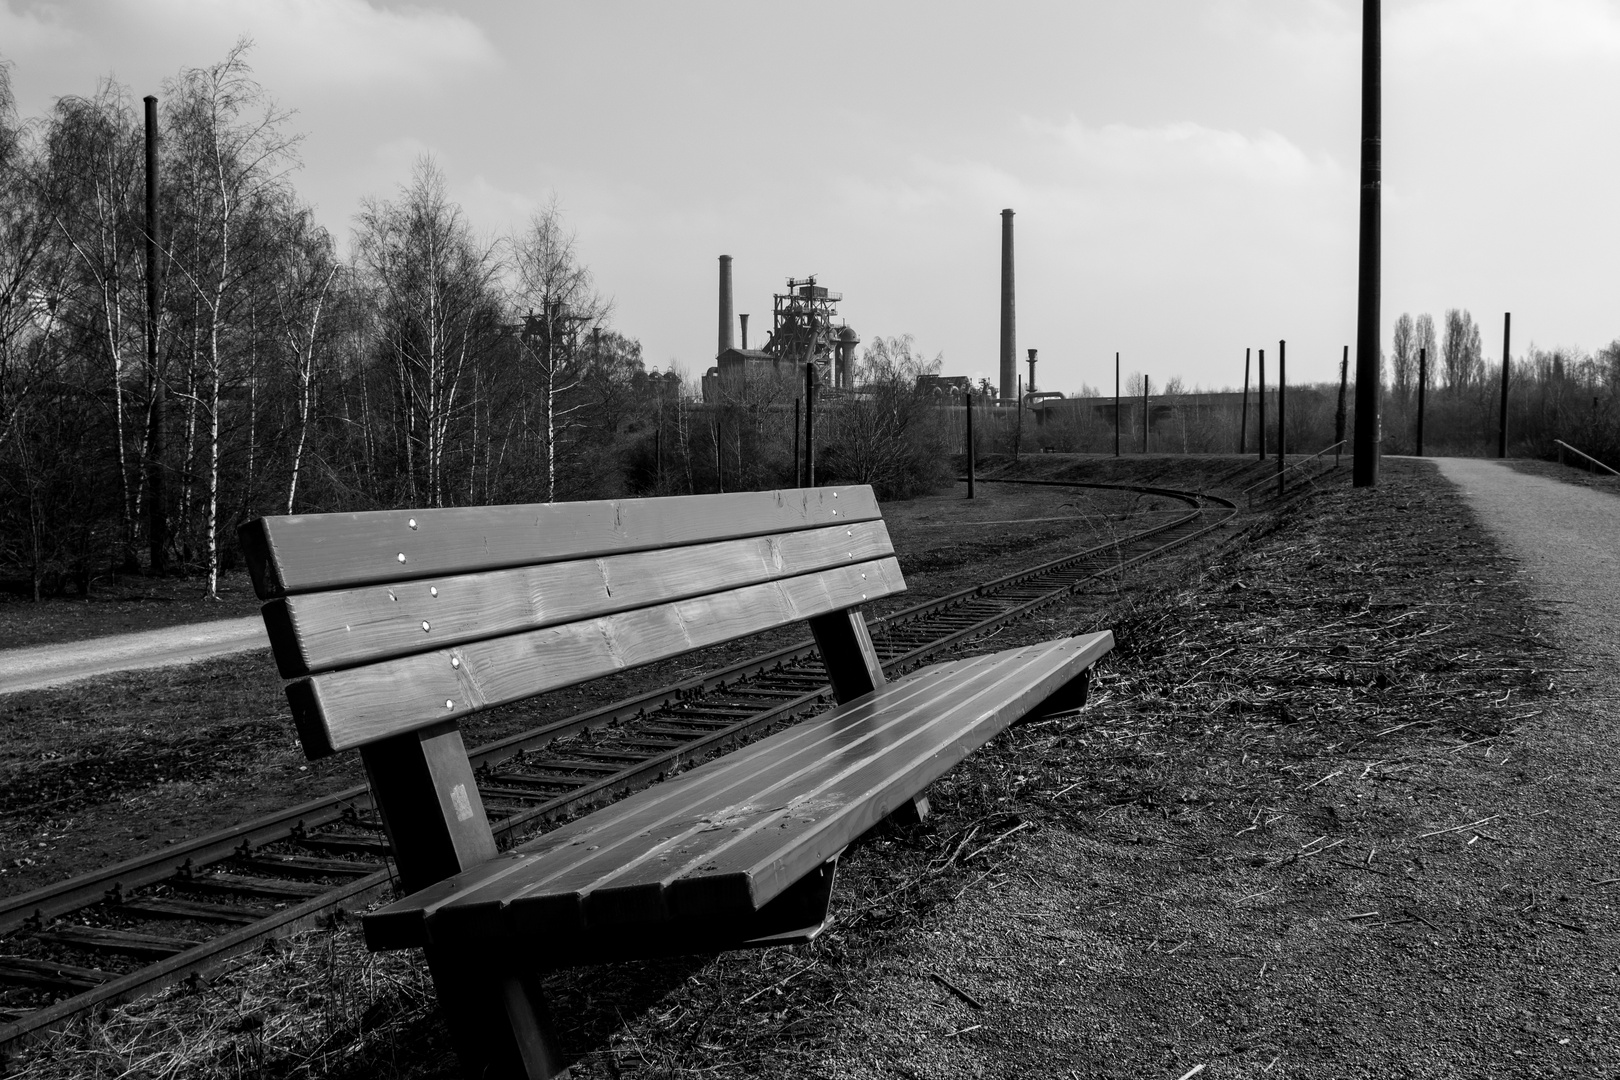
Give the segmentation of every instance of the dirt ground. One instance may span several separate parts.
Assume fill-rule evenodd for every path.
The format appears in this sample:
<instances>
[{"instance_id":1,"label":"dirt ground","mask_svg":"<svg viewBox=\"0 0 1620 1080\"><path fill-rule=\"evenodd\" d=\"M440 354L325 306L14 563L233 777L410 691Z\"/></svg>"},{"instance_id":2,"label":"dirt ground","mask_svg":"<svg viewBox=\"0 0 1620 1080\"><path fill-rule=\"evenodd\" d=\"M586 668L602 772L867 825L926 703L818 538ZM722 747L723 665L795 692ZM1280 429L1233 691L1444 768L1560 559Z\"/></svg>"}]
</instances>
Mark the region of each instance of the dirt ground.
<instances>
[{"instance_id":1,"label":"dirt ground","mask_svg":"<svg viewBox=\"0 0 1620 1080\"><path fill-rule=\"evenodd\" d=\"M1611 807L1615 784L1614 683L1570 656L1553 605L1537 604L1518 571L1428 462L1389 460L1378 489L1352 492L1339 481L1273 517L1259 515L1177 573L1166 569L1120 592L1111 618L1119 643L1084 714L1012 730L933 788L933 818L915 830L875 832L844 856L831 928L810 947L563 972L548 983L575 1076L1085 1077L1591 1076L1620 1069L1614 896L1620 877ZM239 962L204 989L141 1001L29 1051L12 1066L26 1076L455 1076L422 969L411 954L370 957L351 926L303 936ZM995 648L1075 630L1076 612L1049 608L1041 619L998 636ZM245 723L282 723L265 703L246 703ZM1102 474L1112 463L1048 464Z\"/></svg>"}]
</instances>

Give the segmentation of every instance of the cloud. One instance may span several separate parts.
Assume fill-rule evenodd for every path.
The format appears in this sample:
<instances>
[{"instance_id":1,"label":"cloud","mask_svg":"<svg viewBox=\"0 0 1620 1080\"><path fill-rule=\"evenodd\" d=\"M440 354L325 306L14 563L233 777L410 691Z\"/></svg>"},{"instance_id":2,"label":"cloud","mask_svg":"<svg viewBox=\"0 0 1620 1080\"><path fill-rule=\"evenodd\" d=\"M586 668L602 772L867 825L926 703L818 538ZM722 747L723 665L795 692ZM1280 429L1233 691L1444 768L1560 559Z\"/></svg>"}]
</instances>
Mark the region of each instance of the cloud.
<instances>
[{"instance_id":1,"label":"cloud","mask_svg":"<svg viewBox=\"0 0 1620 1080\"><path fill-rule=\"evenodd\" d=\"M1421 59L1465 59L1481 62L1521 62L1528 59L1557 60L1620 59L1620 6L1609 0L1428 0L1394 12L1385 22L1386 45L1406 57Z\"/></svg>"},{"instance_id":2,"label":"cloud","mask_svg":"<svg viewBox=\"0 0 1620 1080\"><path fill-rule=\"evenodd\" d=\"M280 91L425 88L436 86L451 76L500 64L498 52L480 28L459 13L419 8L388 10L368 0L147 0L138 6L115 0L48 0L17 10L13 0L0 0L0 41L14 59L20 53L36 66L50 57L79 66L92 57L97 65L146 71L156 59L163 69L204 65L220 58L238 38L249 37L257 44L249 59L262 79Z\"/></svg>"},{"instance_id":3,"label":"cloud","mask_svg":"<svg viewBox=\"0 0 1620 1080\"><path fill-rule=\"evenodd\" d=\"M40 8L14 8L12 0L0 0L0 58L15 62L20 55L26 55L36 51L66 48L77 43L78 35L60 19L60 11Z\"/></svg>"},{"instance_id":4,"label":"cloud","mask_svg":"<svg viewBox=\"0 0 1620 1080\"><path fill-rule=\"evenodd\" d=\"M1195 178L1227 180L1254 185L1292 187L1335 175L1338 170L1332 159L1324 155L1313 157L1283 135L1266 129L1252 135L1209 127L1189 121L1179 121L1149 128L1116 123L1092 128L1073 118L1062 124L1026 119L1025 129L1038 142L1058 149L1075 171L1094 178L1173 185Z\"/></svg>"}]
</instances>

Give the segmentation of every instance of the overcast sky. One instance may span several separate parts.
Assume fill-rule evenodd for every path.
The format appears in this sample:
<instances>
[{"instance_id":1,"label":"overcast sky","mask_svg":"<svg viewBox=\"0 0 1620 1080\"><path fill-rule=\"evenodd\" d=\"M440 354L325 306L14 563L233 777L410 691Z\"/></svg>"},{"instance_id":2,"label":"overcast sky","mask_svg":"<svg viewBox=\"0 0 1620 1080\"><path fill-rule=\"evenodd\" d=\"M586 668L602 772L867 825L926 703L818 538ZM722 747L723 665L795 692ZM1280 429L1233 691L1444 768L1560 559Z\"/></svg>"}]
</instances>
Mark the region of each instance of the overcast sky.
<instances>
[{"instance_id":1,"label":"overcast sky","mask_svg":"<svg viewBox=\"0 0 1620 1080\"><path fill-rule=\"evenodd\" d=\"M735 257L736 310L753 314L752 344L763 339L773 289L809 272L846 297L840 312L862 336L910 334L954 375L996 372L1000 209L1017 211L1018 348L1039 347L1042 389L1111 385L1114 350L1130 370L1207 386L1240 382L1244 349L1289 340L1290 382L1335 378L1342 345L1354 345L1361 3L1344 0L1053 0L1019 3L499 2L401 4L356 0L0 0L0 45L25 115L42 115L58 95L89 93L109 73L142 96L184 66L209 65L246 34L256 74L307 132L296 188L345 243L361 197L394 194L421 153L432 153L476 228L492 236L515 228L555 193L623 333L641 339L649 362L701 372L715 355L716 256ZM1515 354L1531 343L1596 348L1620 336L1620 0L1385 0L1384 342L1398 313L1468 308L1483 325L1487 355L1500 359L1502 311L1513 311Z\"/></svg>"}]
</instances>

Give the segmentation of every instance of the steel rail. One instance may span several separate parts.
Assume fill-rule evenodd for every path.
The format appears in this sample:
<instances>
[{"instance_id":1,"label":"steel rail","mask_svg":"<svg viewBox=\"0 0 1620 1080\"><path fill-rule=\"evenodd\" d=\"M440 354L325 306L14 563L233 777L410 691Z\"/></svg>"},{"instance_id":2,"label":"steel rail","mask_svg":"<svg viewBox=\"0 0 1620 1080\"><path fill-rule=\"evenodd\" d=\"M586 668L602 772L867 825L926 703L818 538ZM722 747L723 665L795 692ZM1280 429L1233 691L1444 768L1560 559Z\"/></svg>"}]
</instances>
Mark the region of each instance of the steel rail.
<instances>
[{"instance_id":1,"label":"steel rail","mask_svg":"<svg viewBox=\"0 0 1620 1080\"><path fill-rule=\"evenodd\" d=\"M598 747L573 753L623 763L617 766L565 759L551 771L598 767L605 773L548 796L541 793L510 810L512 795L487 796L492 828L501 839L513 839L541 825L637 789L714 752L816 708L831 698L812 641L799 641L692 679L659 688L476 748L469 755L484 785L490 786L493 766L526 758L572 736L617 732ZM933 656L1072 594L1091 581L1113 576L1213 531L1238 511L1234 502L1213 496L1150 486L1008 479L989 482L1136 492L1181 501L1185 508L1145 529L874 618L869 623L886 672L896 675ZM194 886L218 881L227 893L243 878L198 876L197 870L253 858L326 865L330 860L262 854L261 848L277 845L307 846L360 855L385 853L382 843L363 834L377 831L366 786L361 785L76 878L0 901L0 934L39 934L55 920L104 902L115 903L148 886ZM351 878L253 923L235 927L126 974L108 974L101 984L0 1023L0 1049L79 1014L184 980L265 939L326 920L383 894L393 884L389 867L354 861ZM724 708L727 698L773 698L774 704L744 708ZM359 829L359 838L321 832L333 828ZM500 780L503 785L530 780L519 773ZM534 784L561 786L565 781L541 779Z\"/></svg>"}]
</instances>

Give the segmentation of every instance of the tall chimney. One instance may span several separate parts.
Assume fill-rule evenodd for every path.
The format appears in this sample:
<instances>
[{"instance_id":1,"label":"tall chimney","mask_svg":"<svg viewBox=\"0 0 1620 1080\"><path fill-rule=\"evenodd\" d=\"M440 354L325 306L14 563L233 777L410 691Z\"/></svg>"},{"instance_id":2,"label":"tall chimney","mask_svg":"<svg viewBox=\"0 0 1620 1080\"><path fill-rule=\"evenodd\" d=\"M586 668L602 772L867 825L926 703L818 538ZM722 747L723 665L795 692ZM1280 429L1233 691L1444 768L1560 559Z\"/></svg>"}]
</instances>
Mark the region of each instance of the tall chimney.
<instances>
[{"instance_id":1,"label":"tall chimney","mask_svg":"<svg viewBox=\"0 0 1620 1080\"><path fill-rule=\"evenodd\" d=\"M1000 330L1000 395L1003 400L1013 400L1016 396L1016 378L1015 287L1014 280L1013 209L1003 209L1002 214L1002 252Z\"/></svg>"},{"instance_id":2,"label":"tall chimney","mask_svg":"<svg viewBox=\"0 0 1620 1080\"><path fill-rule=\"evenodd\" d=\"M720 255L719 260L719 289L718 338L717 357L733 347L732 327L733 321L732 258L728 255Z\"/></svg>"},{"instance_id":3,"label":"tall chimney","mask_svg":"<svg viewBox=\"0 0 1620 1080\"><path fill-rule=\"evenodd\" d=\"M1034 348L1027 349L1028 356L1029 374L1027 385L1027 393L1032 394L1036 392L1035 370L1038 350Z\"/></svg>"},{"instance_id":4,"label":"tall chimney","mask_svg":"<svg viewBox=\"0 0 1620 1080\"><path fill-rule=\"evenodd\" d=\"M745 351L748 349L748 324L749 314L745 313L740 313L738 317L740 325L740 348Z\"/></svg>"}]
</instances>

